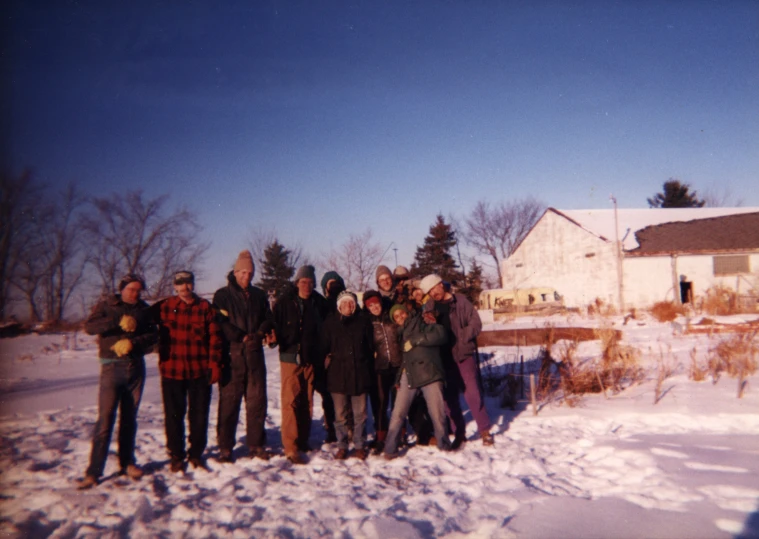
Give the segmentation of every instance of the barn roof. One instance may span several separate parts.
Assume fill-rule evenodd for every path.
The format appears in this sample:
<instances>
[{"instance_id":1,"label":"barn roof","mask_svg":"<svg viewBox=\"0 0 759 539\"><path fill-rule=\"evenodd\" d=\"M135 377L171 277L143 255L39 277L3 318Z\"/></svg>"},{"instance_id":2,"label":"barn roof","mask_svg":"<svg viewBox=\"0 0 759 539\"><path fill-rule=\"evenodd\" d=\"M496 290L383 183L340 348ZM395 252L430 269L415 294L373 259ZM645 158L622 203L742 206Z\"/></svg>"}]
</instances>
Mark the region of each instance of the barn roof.
<instances>
[{"instance_id":1,"label":"barn roof","mask_svg":"<svg viewBox=\"0 0 759 539\"><path fill-rule=\"evenodd\" d=\"M631 255L650 255L668 253L705 253L759 250L759 211L752 213L739 214L680 222L673 222L645 227L635 234L640 247L627 253Z\"/></svg>"},{"instance_id":2,"label":"barn roof","mask_svg":"<svg viewBox=\"0 0 759 539\"><path fill-rule=\"evenodd\" d=\"M698 220L710 220L714 218L738 214L759 213L759 208L657 208L635 209L618 209L617 214L619 237L623 242L623 250L630 251L641 247L636 237L636 232L646 228L667 223L674 223ZM562 216L591 233L606 241L616 241L614 209L562 210L550 208L547 210Z\"/></svg>"}]
</instances>

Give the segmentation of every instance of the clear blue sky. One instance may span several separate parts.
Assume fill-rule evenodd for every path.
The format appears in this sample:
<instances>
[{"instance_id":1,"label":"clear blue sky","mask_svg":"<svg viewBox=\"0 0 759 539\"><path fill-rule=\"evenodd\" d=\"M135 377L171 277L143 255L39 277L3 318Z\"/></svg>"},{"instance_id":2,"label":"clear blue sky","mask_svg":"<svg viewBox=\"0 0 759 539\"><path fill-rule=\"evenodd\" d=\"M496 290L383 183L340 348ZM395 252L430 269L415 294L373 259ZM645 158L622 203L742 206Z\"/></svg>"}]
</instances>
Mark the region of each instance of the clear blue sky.
<instances>
[{"instance_id":1,"label":"clear blue sky","mask_svg":"<svg viewBox=\"0 0 759 539\"><path fill-rule=\"evenodd\" d=\"M172 204L196 208L212 246L205 269L209 290L218 286L253 227L275 228L284 244L300 243L313 260L370 226L378 243L398 245L398 262L408 266L437 214L464 216L478 200L502 201L531 195L556 208L607 208L611 192L622 207L642 207L669 177L677 177L701 191L726 187L746 205L759 207L759 2L753 1L432 1L332 2L326 1L62 2L12 1L4 11L3 46L3 123L9 128L12 169L32 166L41 180L54 184L76 180L93 195L142 188L150 197L169 192ZM385 263L395 264L391 250Z\"/></svg>"}]
</instances>

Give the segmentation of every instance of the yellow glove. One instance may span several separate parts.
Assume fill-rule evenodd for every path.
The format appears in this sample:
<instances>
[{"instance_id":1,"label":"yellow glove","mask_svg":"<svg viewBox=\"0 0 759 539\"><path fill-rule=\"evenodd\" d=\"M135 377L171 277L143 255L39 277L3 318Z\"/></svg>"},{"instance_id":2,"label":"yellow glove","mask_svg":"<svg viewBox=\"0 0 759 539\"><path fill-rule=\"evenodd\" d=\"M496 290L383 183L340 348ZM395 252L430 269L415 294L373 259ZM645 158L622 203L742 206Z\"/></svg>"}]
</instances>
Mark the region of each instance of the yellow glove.
<instances>
[{"instance_id":1,"label":"yellow glove","mask_svg":"<svg viewBox=\"0 0 759 539\"><path fill-rule=\"evenodd\" d=\"M404 344L403 352L409 352L413 347L413 345L409 342L411 341L406 341Z\"/></svg>"},{"instance_id":2,"label":"yellow glove","mask_svg":"<svg viewBox=\"0 0 759 539\"><path fill-rule=\"evenodd\" d=\"M128 333L134 332L137 327L137 322L135 318L129 315L123 315L121 319L119 324L122 330Z\"/></svg>"},{"instance_id":3,"label":"yellow glove","mask_svg":"<svg viewBox=\"0 0 759 539\"><path fill-rule=\"evenodd\" d=\"M118 357L122 357L128 354L132 351L133 345L129 339L121 339L114 344L111 348L116 354Z\"/></svg>"}]
</instances>

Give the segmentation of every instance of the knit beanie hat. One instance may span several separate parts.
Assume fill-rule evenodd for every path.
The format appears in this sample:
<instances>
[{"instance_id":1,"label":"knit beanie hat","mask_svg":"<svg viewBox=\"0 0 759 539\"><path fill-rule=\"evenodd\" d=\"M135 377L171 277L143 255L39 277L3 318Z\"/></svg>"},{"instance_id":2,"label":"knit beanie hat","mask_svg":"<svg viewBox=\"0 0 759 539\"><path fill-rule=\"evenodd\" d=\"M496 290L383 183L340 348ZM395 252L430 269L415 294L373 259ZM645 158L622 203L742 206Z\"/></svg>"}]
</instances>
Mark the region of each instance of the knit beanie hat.
<instances>
[{"instance_id":1,"label":"knit beanie hat","mask_svg":"<svg viewBox=\"0 0 759 539\"><path fill-rule=\"evenodd\" d=\"M393 274L394 277L399 280L405 280L409 278L410 276L409 270L405 267L399 265L394 269Z\"/></svg>"},{"instance_id":2,"label":"knit beanie hat","mask_svg":"<svg viewBox=\"0 0 759 539\"><path fill-rule=\"evenodd\" d=\"M133 282L139 282L143 291L146 287L144 280L141 276L131 273L122 277L118 287L119 292L123 291L124 288Z\"/></svg>"},{"instance_id":3,"label":"knit beanie hat","mask_svg":"<svg viewBox=\"0 0 759 539\"><path fill-rule=\"evenodd\" d=\"M407 313L408 315L408 310L405 305L401 304L396 304L391 307L389 313L390 318L394 323L395 321L394 315L397 311L401 310Z\"/></svg>"},{"instance_id":4,"label":"knit beanie hat","mask_svg":"<svg viewBox=\"0 0 759 539\"><path fill-rule=\"evenodd\" d=\"M420 283L420 287L424 294L428 294L430 290L438 284L442 282L442 278L436 274L430 274L423 278Z\"/></svg>"},{"instance_id":5,"label":"knit beanie hat","mask_svg":"<svg viewBox=\"0 0 759 539\"><path fill-rule=\"evenodd\" d=\"M327 286L330 280L334 280L339 283L342 290L345 290L345 284L343 278L335 271L329 271L324 274L321 281L321 285L322 289L325 294L327 293Z\"/></svg>"},{"instance_id":6,"label":"knit beanie hat","mask_svg":"<svg viewBox=\"0 0 759 539\"><path fill-rule=\"evenodd\" d=\"M343 290L338 296L337 301L337 307L339 312L341 304L347 301L351 301L354 303L354 307L357 306L357 299L356 295L352 292L347 290Z\"/></svg>"},{"instance_id":7,"label":"knit beanie hat","mask_svg":"<svg viewBox=\"0 0 759 539\"><path fill-rule=\"evenodd\" d=\"M381 265L377 267L376 274L376 280L378 281L381 275L387 274L388 275L392 278L392 273L388 267L384 265Z\"/></svg>"},{"instance_id":8,"label":"knit beanie hat","mask_svg":"<svg viewBox=\"0 0 759 539\"><path fill-rule=\"evenodd\" d=\"M363 302L364 306L368 306L370 301L378 301L381 305L381 299L382 297L378 291L372 290L367 290L363 295Z\"/></svg>"},{"instance_id":9,"label":"knit beanie hat","mask_svg":"<svg viewBox=\"0 0 759 539\"><path fill-rule=\"evenodd\" d=\"M240 252L234 265L234 271L247 270L254 274L255 271L255 267L251 253L247 249Z\"/></svg>"},{"instance_id":10,"label":"knit beanie hat","mask_svg":"<svg viewBox=\"0 0 759 539\"><path fill-rule=\"evenodd\" d=\"M298 281L303 278L307 278L311 279L316 284L315 268L311 265L304 265L299 268L296 273L293 282L297 284Z\"/></svg>"}]
</instances>

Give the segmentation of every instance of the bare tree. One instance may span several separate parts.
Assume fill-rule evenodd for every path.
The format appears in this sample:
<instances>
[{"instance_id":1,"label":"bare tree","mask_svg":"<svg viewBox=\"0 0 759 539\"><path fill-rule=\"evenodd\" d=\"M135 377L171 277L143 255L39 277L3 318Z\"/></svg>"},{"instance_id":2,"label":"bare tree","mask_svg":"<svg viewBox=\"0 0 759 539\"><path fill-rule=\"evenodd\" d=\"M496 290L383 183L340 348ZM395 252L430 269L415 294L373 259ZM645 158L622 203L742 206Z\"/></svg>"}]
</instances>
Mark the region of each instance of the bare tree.
<instances>
[{"instance_id":1,"label":"bare tree","mask_svg":"<svg viewBox=\"0 0 759 539\"><path fill-rule=\"evenodd\" d=\"M377 266L382 262L384 252L382 246L374 240L372 230L368 229L360 235L350 235L347 241L337 250L333 249L321 264L329 270L337 271L344 280L347 288L356 291L365 291L374 281L374 277Z\"/></svg>"},{"instance_id":2,"label":"bare tree","mask_svg":"<svg viewBox=\"0 0 759 539\"><path fill-rule=\"evenodd\" d=\"M41 190L34 180L31 171L25 170L16 178L9 172L3 169L0 173L0 319L5 318L11 297L11 289L24 261L23 251L33 239L32 230L37 212L35 211Z\"/></svg>"},{"instance_id":3,"label":"bare tree","mask_svg":"<svg viewBox=\"0 0 759 539\"><path fill-rule=\"evenodd\" d=\"M744 203L743 199L734 195L729 185L725 184L719 186L714 185L704 190L702 198L706 207L741 207Z\"/></svg>"},{"instance_id":4,"label":"bare tree","mask_svg":"<svg viewBox=\"0 0 759 539\"><path fill-rule=\"evenodd\" d=\"M141 191L133 191L123 195L116 193L109 197L92 199L93 212L83 218L81 226L86 233L93 247L91 260L100 277L104 294L116 291L117 281L121 275L132 272L144 275L151 291L148 297L160 297L171 293L171 275L179 269L193 269L199 264L208 248L207 244L200 241L198 236L202 229L193 213L183 208L169 214L165 207L169 195L160 196L154 199L144 199Z\"/></svg>"},{"instance_id":5,"label":"bare tree","mask_svg":"<svg viewBox=\"0 0 759 539\"><path fill-rule=\"evenodd\" d=\"M13 280L13 284L25 298L29 309L29 315L32 321L42 320L56 322L64 319L66 307L76 289L83 283L87 258L87 244L78 232L77 213L85 205L85 199L79 192L75 184L71 183L59 193L54 194L54 202L40 198L32 209L33 215L29 227L29 236L23 248L22 260Z\"/></svg>"},{"instance_id":6,"label":"bare tree","mask_svg":"<svg viewBox=\"0 0 759 539\"><path fill-rule=\"evenodd\" d=\"M545 208L544 204L530 197L525 199L507 203L500 203L492 206L488 201L479 201L470 214L464 220L464 240L481 254L490 258L495 266L498 278L499 285L502 285L501 262L513 253L516 248L535 224Z\"/></svg>"}]
</instances>

